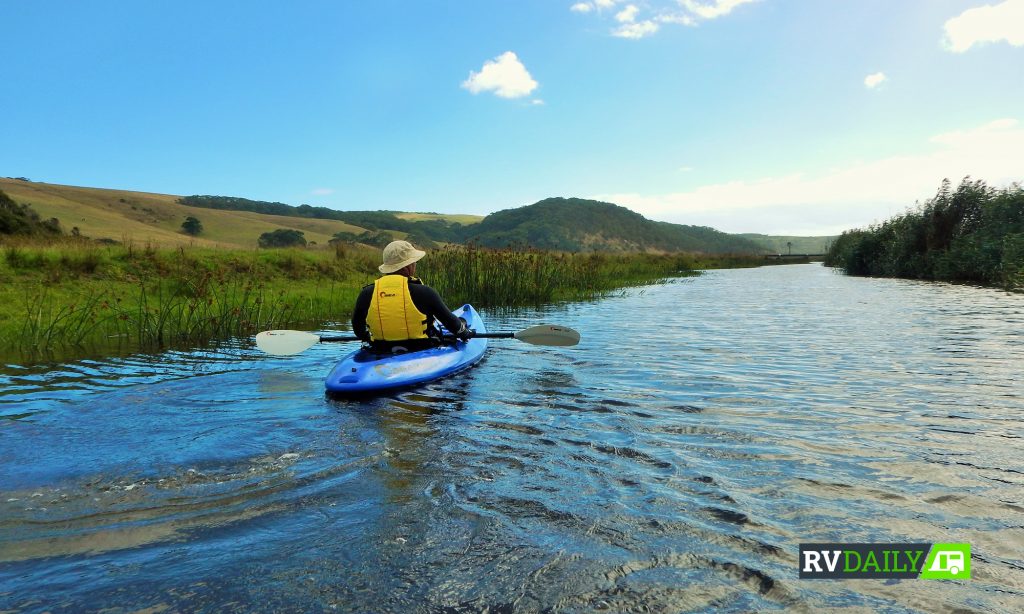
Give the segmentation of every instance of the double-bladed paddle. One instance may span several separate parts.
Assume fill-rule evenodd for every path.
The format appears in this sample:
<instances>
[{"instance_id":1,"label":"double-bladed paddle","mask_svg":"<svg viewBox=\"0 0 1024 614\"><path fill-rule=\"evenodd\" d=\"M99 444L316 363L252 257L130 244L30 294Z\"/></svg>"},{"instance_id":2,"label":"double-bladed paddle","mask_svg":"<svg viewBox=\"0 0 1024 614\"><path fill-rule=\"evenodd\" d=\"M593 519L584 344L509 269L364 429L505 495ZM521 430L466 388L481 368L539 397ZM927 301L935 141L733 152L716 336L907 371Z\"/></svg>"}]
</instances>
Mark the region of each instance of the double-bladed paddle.
<instances>
[{"instance_id":1,"label":"double-bladed paddle","mask_svg":"<svg viewBox=\"0 0 1024 614\"><path fill-rule=\"evenodd\" d=\"M292 355L300 353L321 342L343 342L360 341L356 336L320 336L310 332L290 330L272 330L262 332L256 335L256 345L260 350L273 355ZM473 338L505 339L512 338L532 344L546 346L573 346L580 342L580 333L570 328L553 325L538 325L514 332L483 333L475 334Z\"/></svg>"}]
</instances>

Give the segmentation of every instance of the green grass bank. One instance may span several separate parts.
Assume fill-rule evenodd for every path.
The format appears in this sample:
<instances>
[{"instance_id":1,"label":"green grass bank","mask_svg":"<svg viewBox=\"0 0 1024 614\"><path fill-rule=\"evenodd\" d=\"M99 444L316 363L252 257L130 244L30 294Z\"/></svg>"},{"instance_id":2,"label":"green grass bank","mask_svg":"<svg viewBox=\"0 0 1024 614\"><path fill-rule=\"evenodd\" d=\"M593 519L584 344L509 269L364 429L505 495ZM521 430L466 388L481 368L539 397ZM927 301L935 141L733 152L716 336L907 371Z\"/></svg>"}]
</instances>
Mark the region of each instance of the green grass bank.
<instances>
[{"instance_id":1,"label":"green grass bank","mask_svg":"<svg viewBox=\"0 0 1024 614\"><path fill-rule=\"evenodd\" d=\"M151 245L104 245L85 239L67 239L46 243L8 238L0 247L0 342L6 363L65 357L106 354L198 344L275 328L345 327L358 291L378 276L379 250L356 245L340 245L332 249L239 250L196 247L159 248ZM623 287L657 283L670 277L696 274L696 269L762 265L758 257L633 254L573 254L452 247L433 251L421 263L418 274L453 306L469 302L481 307L535 305L557 301L594 299Z\"/></svg>"}]
</instances>

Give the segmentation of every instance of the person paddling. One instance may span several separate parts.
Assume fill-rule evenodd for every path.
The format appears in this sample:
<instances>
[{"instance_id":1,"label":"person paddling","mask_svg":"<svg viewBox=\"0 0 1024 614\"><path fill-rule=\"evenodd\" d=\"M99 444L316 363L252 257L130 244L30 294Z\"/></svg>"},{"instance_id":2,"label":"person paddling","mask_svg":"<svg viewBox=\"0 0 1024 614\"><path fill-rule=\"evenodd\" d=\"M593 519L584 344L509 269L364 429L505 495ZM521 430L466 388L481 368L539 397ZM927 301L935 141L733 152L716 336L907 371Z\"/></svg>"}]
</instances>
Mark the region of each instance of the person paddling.
<instances>
[{"instance_id":1,"label":"person paddling","mask_svg":"<svg viewBox=\"0 0 1024 614\"><path fill-rule=\"evenodd\" d=\"M378 267L383 276L362 289L356 300L351 322L354 335L379 351L412 351L437 346L440 342L440 334L434 324L436 320L463 342L473 336L463 320L453 314L436 291L415 277L416 263L427 254L417 249L408 241L392 241L383 249L383 263Z\"/></svg>"}]
</instances>

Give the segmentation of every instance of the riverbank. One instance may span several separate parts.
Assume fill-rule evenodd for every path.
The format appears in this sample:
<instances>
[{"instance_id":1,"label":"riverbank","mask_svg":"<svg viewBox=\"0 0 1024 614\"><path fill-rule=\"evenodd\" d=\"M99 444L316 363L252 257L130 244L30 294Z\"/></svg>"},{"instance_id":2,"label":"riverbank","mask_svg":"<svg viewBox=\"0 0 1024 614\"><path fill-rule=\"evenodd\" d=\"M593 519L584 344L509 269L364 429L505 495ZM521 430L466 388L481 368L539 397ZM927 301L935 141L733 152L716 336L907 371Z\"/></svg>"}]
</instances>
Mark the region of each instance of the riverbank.
<instances>
[{"instance_id":1,"label":"riverbank","mask_svg":"<svg viewBox=\"0 0 1024 614\"><path fill-rule=\"evenodd\" d=\"M838 267L850 275L965 282L1024 292L1024 188L1017 184L1002 190L990 188L983 182L966 179L954 190L946 180L935 196L916 209L869 228L844 232L831 246L825 259L826 266Z\"/></svg>"},{"instance_id":2,"label":"riverbank","mask_svg":"<svg viewBox=\"0 0 1024 614\"><path fill-rule=\"evenodd\" d=\"M9 241L3 245L0 264L0 340L8 361L19 362L55 355L102 354L194 344L276 328L344 327L359 289L378 275L379 251L354 244L318 249L240 250L199 247L158 248L151 245L101 244L85 239L68 239L49 243ZM634 254L580 254L464 248L448 248L432 252L422 263L420 275L454 305L470 301L479 306L517 306L596 298L623 287L655 283L670 277L692 275L699 269L759 265L755 257Z\"/></svg>"}]
</instances>

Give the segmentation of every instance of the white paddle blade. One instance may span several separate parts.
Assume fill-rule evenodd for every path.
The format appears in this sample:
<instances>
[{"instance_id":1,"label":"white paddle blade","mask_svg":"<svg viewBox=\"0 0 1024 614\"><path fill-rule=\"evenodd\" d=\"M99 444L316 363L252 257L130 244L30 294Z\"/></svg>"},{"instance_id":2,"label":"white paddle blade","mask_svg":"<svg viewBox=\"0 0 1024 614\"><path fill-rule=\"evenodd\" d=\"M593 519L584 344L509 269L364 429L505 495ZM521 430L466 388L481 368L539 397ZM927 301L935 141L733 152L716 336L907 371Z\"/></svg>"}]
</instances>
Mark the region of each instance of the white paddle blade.
<instances>
[{"instance_id":1,"label":"white paddle blade","mask_svg":"<svg viewBox=\"0 0 1024 614\"><path fill-rule=\"evenodd\" d=\"M538 325L516 332L513 336L517 339L532 344L550 346L573 346L578 344L581 338L580 333L570 328L552 325Z\"/></svg>"},{"instance_id":2,"label":"white paddle blade","mask_svg":"<svg viewBox=\"0 0 1024 614\"><path fill-rule=\"evenodd\" d=\"M298 354L308 349L320 341L320 336L305 331L285 330L273 330L262 332L256 335L256 344L259 349L269 354L282 356Z\"/></svg>"}]
</instances>

